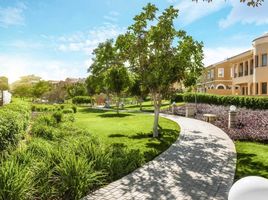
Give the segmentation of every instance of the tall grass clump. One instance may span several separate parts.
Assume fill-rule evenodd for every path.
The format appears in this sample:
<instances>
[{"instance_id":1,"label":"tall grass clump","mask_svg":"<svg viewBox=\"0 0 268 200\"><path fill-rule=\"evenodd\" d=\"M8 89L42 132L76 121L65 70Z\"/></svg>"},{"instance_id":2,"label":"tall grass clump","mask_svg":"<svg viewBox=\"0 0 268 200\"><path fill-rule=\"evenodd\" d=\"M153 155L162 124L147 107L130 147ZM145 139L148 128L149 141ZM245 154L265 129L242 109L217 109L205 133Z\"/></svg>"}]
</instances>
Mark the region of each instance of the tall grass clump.
<instances>
[{"instance_id":1,"label":"tall grass clump","mask_svg":"<svg viewBox=\"0 0 268 200\"><path fill-rule=\"evenodd\" d=\"M32 177L31 170L28 168L22 166L15 160L11 160L9 161L5 161L1 163L0 168L0 199L7 200L26 200L33 199L34 191L34 185Z\"/></svg>"}]
</instances>

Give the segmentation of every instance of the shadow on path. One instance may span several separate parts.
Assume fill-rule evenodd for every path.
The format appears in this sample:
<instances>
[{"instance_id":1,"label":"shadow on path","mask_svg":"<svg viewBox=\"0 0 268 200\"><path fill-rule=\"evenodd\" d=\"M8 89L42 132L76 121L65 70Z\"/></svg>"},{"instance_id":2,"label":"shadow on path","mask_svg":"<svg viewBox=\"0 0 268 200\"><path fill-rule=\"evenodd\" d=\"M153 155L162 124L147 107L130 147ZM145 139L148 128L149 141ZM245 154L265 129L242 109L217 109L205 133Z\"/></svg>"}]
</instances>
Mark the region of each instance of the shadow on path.
<instances>
[{"instance_id":1,"label":"shadow on path","mask_svg":"<svg viewBox=\"0 0 268 200\"><path fill-rule=\"evenodd\" d=\"M226 134L218 128L210 124L196 120L182 117L174 116L162 115L176 122L181 126L181 131L180 138L168 150L161 154L152 161L119 180L114 182L84 198L84 200L95 199L125 199L148 199L152 200L165 199L170 200L177 199L208 200L212 199L219 200L223 200L227 199L228 192L232 184L235 170L236 154L234 144Z\"/></svg>"}]
</instances>

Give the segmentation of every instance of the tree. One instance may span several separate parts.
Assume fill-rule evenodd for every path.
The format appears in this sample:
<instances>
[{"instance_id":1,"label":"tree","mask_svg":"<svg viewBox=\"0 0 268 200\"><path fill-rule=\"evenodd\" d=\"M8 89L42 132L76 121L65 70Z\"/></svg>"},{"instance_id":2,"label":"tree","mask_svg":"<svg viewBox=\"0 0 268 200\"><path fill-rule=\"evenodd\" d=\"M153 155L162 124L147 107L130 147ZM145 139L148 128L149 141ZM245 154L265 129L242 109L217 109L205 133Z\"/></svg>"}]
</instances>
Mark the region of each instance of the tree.
<instances>
[{"instance_id":1,"label":"tree","mask_svg":"<svg viewBox=\"0 0 268 200\"><path fill-rule=\"evenodd\" d=\"M94 79L98 82L99 86L98 86L100 90L104 90L106 94L107 98L107 102L109 102L109 94L110 92L105 82L105 79L107 71L117 62L116 57L116 52L114 47L113 40L107 40L106 42L100 43L96 49L94 49L93 54L94 58L92 59L93 61L92 65L89 67L88 72L91 73L94 77Z\"/></svg>"},{"instance_id":2,"label":"tree","mask_svg":"<svg viewBox=\"0 0 268 200\"><path fill-rule=\"evenodd\" d=\"M101 92L100 87L100 85L98 83L98 78L96 76L90 75L86 80L86 87L88 95L91 97L91 103L92 107L94 105L93 96L99 92L99 93Z\"/></svg>"},{"instance_id":3,"label":"tree","mask_svg":"<svg viewBox=\"0 0 268 200\"><path fill-rule=\"evenodd\" d=\"M184 81L183 82L185 87L189 87L194 89L195 95L195 102L196 112L197 110L197 86L198 80L199 80L201 76L203 71L202 68L194 68L186 72L187 74L187 75Z\"/></svg>"},{"instance_id":4,"label":"tree","mask_svg":"<svg viewBox=\"0 0 268 200\"><path fill-rule=\"evenodd\" d=\"M129 91L130 95L136 97L137 101L138 102L140 106L140 110L142 110L142 103L146 97L147 97L149 93L149 89L143 86L142 83L141 79L140 79L136 76L134 77L133 77L131 81L132 83L130 84Z\"/></svg>"},{"instance_id":5,"label":"tree","mask_svg":"<svg viewBox=\"0 0 268 200\"><path fill-rule=\"evenodd\" d=\"M112 66L107 72L105 81L106 81L108 87L111 92L115 93L116 97L117 101L116 99L117 114L119 114L119 105L122 92L126 89L129 83L129 76L126 68L122 65L114 65L116 66Z\"/></svg>"},{"instance_id":6,"label":"tree","mask_svg":"<svg viewBox=\"0 0 268 200\"><path fill-rule=\"evenodd\" d=\"M67 84L63 81L59 82L58 84L54 85L53 85L52 89L48 92L44 94L45 98L48 99L49 102L59 103L63 103L65 100L68 94L67 91Z\"/></svg>"},{"instance_id":7,"label":"tree","mask_svg":"<svg viewBox=\"0 0 268 200\"><path fill-rule=\"evenodd\" d=\"M33 75L27 75L29 76L24 76L19 78L21 79L15 82L11 85L11 88L13 95L24 98L24 97L29 98L29 97L33 97L33 86L39 82L41 81L41 77L40 77Z\"/></svg>"},{"instance_id":8,"label":"tree","mask_svg":"<svg viewBox=\"0 0 268 200\"><path fill-rule=\"evenodd\" d=\"M240 0L241 3L247 3L248 6L256 7L261 6L264 1L265 0ZM209 3L213 1L214 0L202 0L205 1L209 2ZM198 2L198 0L191 0L194 1Z\"/></svg>"},{"instance_id":9,"label":"tree","mask_svg":"<svg viewBox=\"0 0 268 200\"><path fill-rule=\"evenodd\" d=\"M67 87L69 88L67 89L69 97L74 98L72 97L79 96L86 96L87 94L86 84L84 83L77 83L73 84Z\"/></svg>"},{"instance_id":10,"label":"tree","mask_svg":"<svg viewBox=\"0 0 268 200\"><path fill-rule=\"evenodd\" d=\"M40 98L46 93L52 89L52 88L51 84L47 81L39 81L38 83L34 84L32 89L32 93L35 98Z\"/></svg>"},{"instance_id":11,"label":"tree","mask_svg":"<svg viewBox=\"0 0 268 200\"><path fill-rule=\"evenodd\" d=\"M0 79L0 91L8 90L9 89L8 78L3 76L1 76Z\"/></svg>"},{"instance_id":12,"label":"tree","mask_svg":"<svg viewBox=\"0 0 268 200\"><path fill-rule=\"evenodd\" d=\"M164 11L161 15L156 15L158 8L154 5L149 3L139 15L135 16L133 25L129 27L127 33L118 37L117 44L118 48L123 52L122 55L126 58L130 65L130 69L140 77L143 85L149 89L154 101L154 115L153 136L158 138L158 125L160 108L162 100L169 92L175 82L179 82L185 79L188 74L184 72L194 68L198 69L203 67L202 58L203 60L203 52L202 50L203 44L196 41L184 31L175 29L173 22L178 17L178 11L171 6Z\"/></svg>"}]
</instances>

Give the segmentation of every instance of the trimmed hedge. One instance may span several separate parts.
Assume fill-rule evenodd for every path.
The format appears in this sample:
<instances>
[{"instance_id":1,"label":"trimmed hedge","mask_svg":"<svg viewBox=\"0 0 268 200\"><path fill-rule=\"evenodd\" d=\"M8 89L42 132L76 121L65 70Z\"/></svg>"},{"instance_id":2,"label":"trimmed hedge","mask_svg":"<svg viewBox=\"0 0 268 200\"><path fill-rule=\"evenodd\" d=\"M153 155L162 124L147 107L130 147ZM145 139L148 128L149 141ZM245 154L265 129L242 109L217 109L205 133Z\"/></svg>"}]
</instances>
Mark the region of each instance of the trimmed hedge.
<instances>
[{"instance_id":1,"label":"trimmed hedge","mask_svg":"<svg viewBox=\"0 0 268 200\"><path fill-rule=\"evenodd\" d=\"M12 103L1 108L0 109L0 152L4 150L7 150L9 147L16 146L19 140L23 133L27 128L30 117L30 108L28 104L23 102L19 101L20 102Z\"/></svg>"},{"instance_id":2,"label":"trimmed hedge","mask_svg":"<svg viewBox=\"0 0 268 200\"><path fill-rule=\"evenodd\" d=\"M73 98L72 101L73 104L90 104L91 102L91 98L88 96L77 96Z\"/></svg>"},{"instance_id":3,"label":"trimmed hedge","mask_svg":"<svg viewBox=\"0 0 268 200\"><path fill-rule=\"evenodd\" d=\"M251 109L268 109L268 98L266 97L261 97L243 96L239 96L227 95L229 96L215 95L207 94L197 93L197 102L200 103L204 103L218 105L223 105L225 106L234 105L238 107L243 107ZM184 94L183 95L183 101L191 103L195 103L195 94L193 93L186 93ZM178 98L179 100L181 98L181 94L180 93Z\"/></svg>"}]
</instances>

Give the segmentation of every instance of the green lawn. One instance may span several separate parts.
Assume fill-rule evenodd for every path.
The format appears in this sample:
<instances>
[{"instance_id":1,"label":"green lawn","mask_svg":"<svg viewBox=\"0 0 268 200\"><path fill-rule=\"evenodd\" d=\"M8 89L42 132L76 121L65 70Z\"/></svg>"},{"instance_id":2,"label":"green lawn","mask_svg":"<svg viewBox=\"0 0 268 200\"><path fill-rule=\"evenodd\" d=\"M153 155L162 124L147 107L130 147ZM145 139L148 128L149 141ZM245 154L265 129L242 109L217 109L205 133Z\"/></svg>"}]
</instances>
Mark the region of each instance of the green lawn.
<instances>
[{"instance_id":1,"label":"green lawn","mask_svg":"<svg viewBox=\"0 0 268 200\"><path fill-rule=\"evenodd\" d=\"M145 157L147 161L153 159L157 155L167 149L171 144L175 142L179 134L179 126L174 122L168 119L160 118L160 125L162 129L161 133L161 137L158 139L152 138L153 115L138 113L120 113L120 116L116 115L114 111L105 111L87 108L79 108L78 112L75 116L75 125L88 131L92 134L98 137L103 143L108 144L117 144L126 146L131 149L137 149L144 153Z\"/></svg>"},{"instance_id":2,"label":"green lawn","mask_svg":"<svg viewBox=\"0 0 268 200\"><path fill-rule=\"evenodd\" d=\"M236 176L235 178L236 180L246 176L255 175L264 177L268 178L268 145L251 142L236 142L235 145L236 145L237 155L237 163Z\"/></svg>"}]
</instances>

